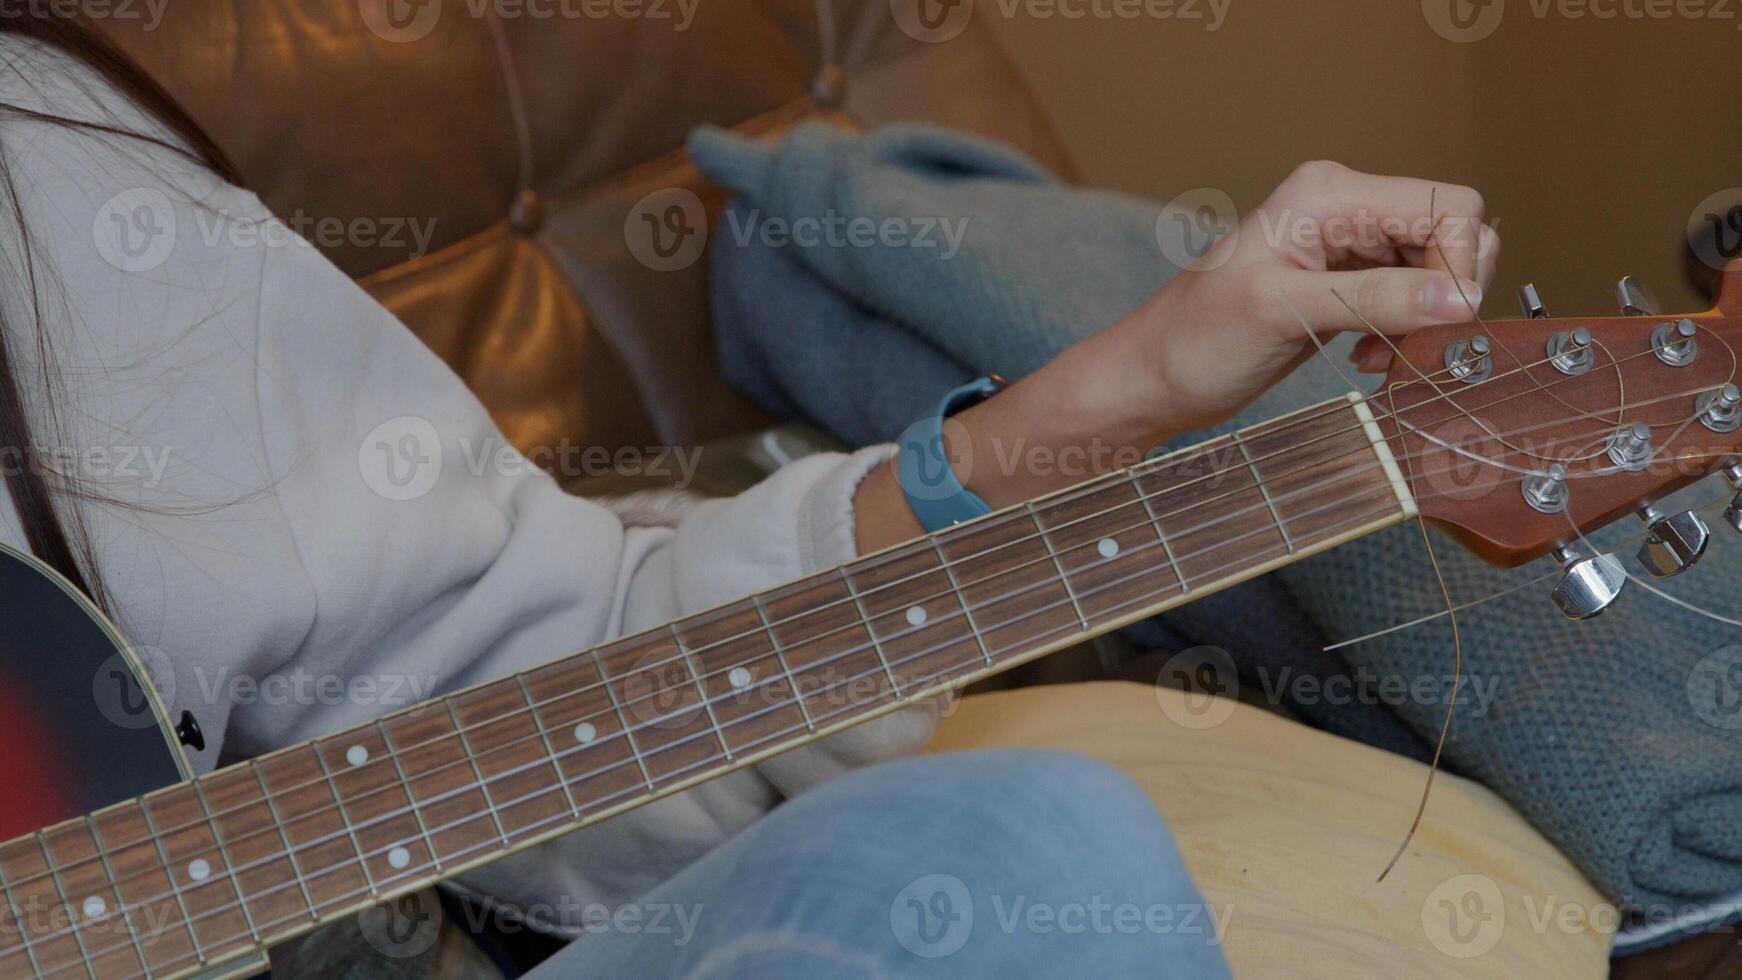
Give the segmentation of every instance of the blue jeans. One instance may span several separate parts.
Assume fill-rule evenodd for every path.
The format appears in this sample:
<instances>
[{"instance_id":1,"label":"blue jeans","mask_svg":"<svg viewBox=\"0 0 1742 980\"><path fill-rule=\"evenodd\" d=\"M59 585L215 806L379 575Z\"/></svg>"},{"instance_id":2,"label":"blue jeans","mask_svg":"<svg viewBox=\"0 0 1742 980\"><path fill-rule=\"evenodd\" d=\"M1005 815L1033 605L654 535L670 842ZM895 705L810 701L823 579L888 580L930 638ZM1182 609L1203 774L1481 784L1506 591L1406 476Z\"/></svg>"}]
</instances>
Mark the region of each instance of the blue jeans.
<instances>
[{"instance_id":1,"label":"blue jeans","mask_svg":"<svg viewBox=\"0 0 1742 980\"><path fill-rule=\"evenodd\" d=\"M1227 910L1205 906L1149 798L1121 772L1083 757L1040 751L989 751L908 759L846 774L785 804L639 901L635 922L580 939L533 972L534 980L574 977L708 977L781 978L1146 976L1191 979L1229 977L1219 946Z\"/></svg>"}]
</instances>

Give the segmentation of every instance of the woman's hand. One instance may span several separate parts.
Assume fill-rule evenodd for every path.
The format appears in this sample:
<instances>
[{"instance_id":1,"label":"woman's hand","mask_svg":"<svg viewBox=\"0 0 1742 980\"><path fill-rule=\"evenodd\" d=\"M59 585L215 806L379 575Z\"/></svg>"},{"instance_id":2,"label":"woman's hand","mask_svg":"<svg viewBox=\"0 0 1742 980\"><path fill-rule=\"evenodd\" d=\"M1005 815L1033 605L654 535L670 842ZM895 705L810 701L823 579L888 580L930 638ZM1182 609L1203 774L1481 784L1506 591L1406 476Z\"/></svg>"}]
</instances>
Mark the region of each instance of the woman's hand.
<instances>
[{"instance_id":1,"label":"woman's hand","mask_svg":"<svg viewBox=\"0 0 1742 980\"><path fill-rule=\"evenodd\" d=\"M1393 336L1432 324L1473 319L1498 259L1499 237L1484 221L1484 200L1471 188L1359 173L1332 162L1303 164L1235 229L1126 319L1067 351L1008 391L961 414L945 431L954 458L971 457L967 485L996 507L1017 503L1140 459L1141 453L1174 435L1228 418L1315 353L1306 327L1323 339L1339 331L1375 329ZM886 545L918 532L889 467L867 480L859 493L861 547ZM1357 350L1362 369L1383 369L1390 349L1367 343ZM1025 465L1042 457L1048 466Z\"/></svg>"},{"instance_id":2,"label":"woman's hand","mask_svg":"<svg viewBox=\"0 0 1742 980\"><path fill-rule=\"evenodd\" d=\"M1087 361L1079 368L1107 380L1096 388L1121 397L1154 427L1152 434L1169 435L1226 419L1315 353L1303 323L1322 339L1344 330L1367 330L1366 323L1394 336L1431 324L1471 320L1493 275L1500 247L1497 234L1485 223L1483 198L1471 188L1360 173L1330 162L1301 165L1263 204L1186 272L1179 275L1130 317L1070 353ZM1368 345L1363 368L1383 368L1388 347ZM1086 411L1116 420L1123 413L1113 404L1095 404ZM1119 424L1138 432L1141 420L1130 417Z\"/></svg>"}]
</instances>

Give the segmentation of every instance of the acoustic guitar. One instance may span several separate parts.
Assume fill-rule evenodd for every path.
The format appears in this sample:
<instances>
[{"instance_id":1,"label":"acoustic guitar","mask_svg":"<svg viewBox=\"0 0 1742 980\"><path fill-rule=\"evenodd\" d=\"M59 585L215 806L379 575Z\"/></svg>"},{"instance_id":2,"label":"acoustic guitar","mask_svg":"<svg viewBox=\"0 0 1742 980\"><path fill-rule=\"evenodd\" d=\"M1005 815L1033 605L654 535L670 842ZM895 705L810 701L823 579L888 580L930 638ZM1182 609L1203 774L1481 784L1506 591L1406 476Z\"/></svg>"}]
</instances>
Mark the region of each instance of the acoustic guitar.
<instances>
[{"instance_id":1,"label":"acoustic guitar","mask_svg":"<svg viewBox=\"0 0 1742 980\"><path fill-rule=\"evenodd\" d=\"M1382 388L1322 403L661 627L195 778L180 747L203 738L192 715L171 719L130 648L85 598L29 555L0 553L0 780L0 883L8 913L0 926L0 976L135 978L256 973L271 945L685 788L1401 522L1424 518L1488 561L1513 566L1551 553L1566 569L1551 597L1569 617L1588 618L1616 602L1629 573L1620 557L1592 552L1583 534L1637 512L1650 529L1637 558L1652 575L1676 574L1699 560L1709 533L1694 513L1663 514L1656 501L1717 471L1742 489L1742 409L1736 349L1742 342L1742 262L1727 270L1717 309L1688 317L1662 316L1625 280L1622 318L1550 318L1527 286L1524 319L1432 327L1403 340Z\"/></svg>"}]
</instances>

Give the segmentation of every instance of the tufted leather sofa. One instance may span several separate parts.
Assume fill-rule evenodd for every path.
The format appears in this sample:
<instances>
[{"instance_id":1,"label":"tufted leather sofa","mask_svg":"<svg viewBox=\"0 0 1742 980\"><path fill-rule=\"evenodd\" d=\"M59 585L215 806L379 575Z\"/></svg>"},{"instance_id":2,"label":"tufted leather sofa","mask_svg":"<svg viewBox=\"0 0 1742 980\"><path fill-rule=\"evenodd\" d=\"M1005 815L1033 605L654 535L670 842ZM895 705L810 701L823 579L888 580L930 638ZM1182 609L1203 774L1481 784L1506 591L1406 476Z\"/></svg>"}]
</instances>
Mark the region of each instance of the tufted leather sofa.
<instances>
[{"instance_id":1,"label":"tufted leather sofa","mask_svg":"<svg viewBox=\"0 0 1742 980\"><path fill-rule=\"evenodd\" d=\"M757 427L767 419L717 376L707 321L706 261L698 258L707 220L680 188L712 210L724 201L687 163L681 143L698 123L771 133L815 116L863 126L904 119L938 123L1015 142L1058 169L1068 168L1058 142L996 42L977 24L941 45L904 34L886 0L642 0L606 3L540 0L180 0L163 8L161 23L117 17L101 24L187 107L237 163L253 190L398 316L462 375L521 449L567 445L621 447L688 446ZM658 253L681 239L681 252L667 260Z\"/></svg>"}]
</instances>

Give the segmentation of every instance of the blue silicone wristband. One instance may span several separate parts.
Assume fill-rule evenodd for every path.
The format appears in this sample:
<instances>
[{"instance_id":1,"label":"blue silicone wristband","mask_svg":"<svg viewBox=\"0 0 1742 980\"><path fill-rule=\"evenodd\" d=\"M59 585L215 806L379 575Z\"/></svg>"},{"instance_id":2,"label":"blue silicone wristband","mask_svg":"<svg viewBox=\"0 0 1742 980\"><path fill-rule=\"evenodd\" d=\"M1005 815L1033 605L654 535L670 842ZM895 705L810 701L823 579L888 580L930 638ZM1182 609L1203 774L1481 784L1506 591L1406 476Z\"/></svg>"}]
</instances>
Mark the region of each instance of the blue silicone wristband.
<instances>
[{"instance_id":1,"label":"blue silicone wristband","mask_svg":"<svg viewBox=\"0 0 1742 980\"><path fill-rule=\"evenodd\" d=\"M951 391L942 400L935 411L910 426L898 441L897 476L910 509L928 534L991 513L992 509L984 500L963 486L947 458L943 442L943 420L961 409L991 396L1003 387L1002 382L994 377L982 377Z\"/></svg>"}]
</instances>

